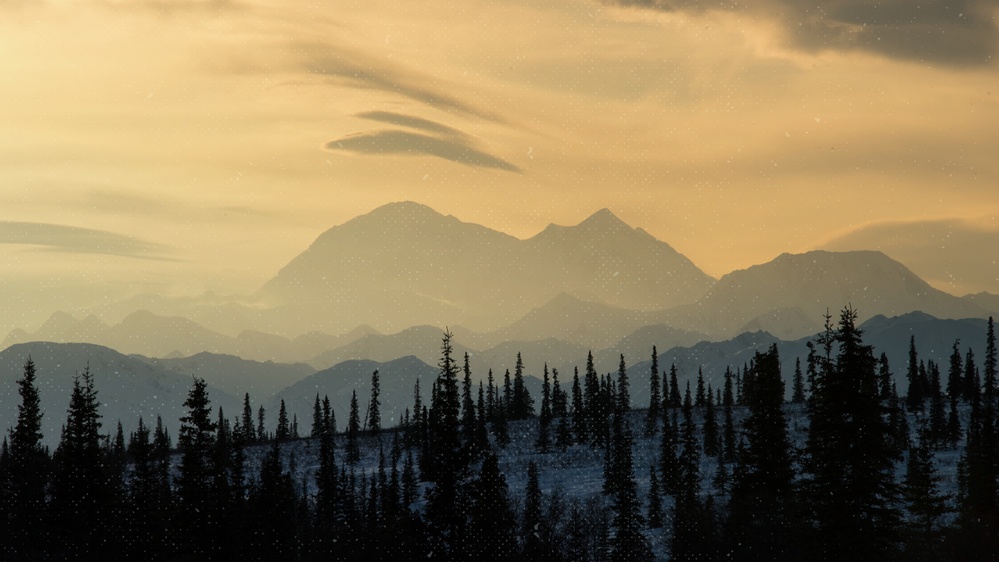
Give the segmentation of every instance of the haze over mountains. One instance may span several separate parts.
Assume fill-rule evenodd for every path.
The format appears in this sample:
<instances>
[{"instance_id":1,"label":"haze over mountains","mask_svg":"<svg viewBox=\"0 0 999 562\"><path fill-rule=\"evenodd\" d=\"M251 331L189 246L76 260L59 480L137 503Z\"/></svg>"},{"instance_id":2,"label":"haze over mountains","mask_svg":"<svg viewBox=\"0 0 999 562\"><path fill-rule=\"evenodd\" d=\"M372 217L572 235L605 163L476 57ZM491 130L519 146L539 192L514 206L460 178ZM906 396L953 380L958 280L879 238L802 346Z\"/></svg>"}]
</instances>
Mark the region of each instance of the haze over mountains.
<instances>
[{"instance_id":1,"label":"haze over mountains","mask_svg":"<svg viewBox=\"0 0 999 562\"><path fill-rule=\"evenodd\" d=\"M283 268L255 294L235 301L210 294L201 299L171 299L147 296L109 304L80 319L58 312L34 333L14 329L5 339L2 347L32 341L87 342L150 357L183 357L206 351L260 361L304 362L321 369L346 359L392 359L411 354L425 359L437 349L419 351L446 325L455 330L457 343L482 352L508 342L534 342L548 340L599 350L616 346L621 340L648 326L663 326L683 336L669 343L727 339L743 332L763 330L783 339L798 339L819 331L823 314L851 303L863 319L922 311L939 318L984 318L999 308L999 297L983 293L960 298L931 287L900 263L877 251L785 253L769 262L727 274L716 282L666 243L624 223L604 208L576 226L551 225L526 241L437 212L422 204L405 202L386 205L324 232L312 245Z\"/></svg>"}]
</instances>

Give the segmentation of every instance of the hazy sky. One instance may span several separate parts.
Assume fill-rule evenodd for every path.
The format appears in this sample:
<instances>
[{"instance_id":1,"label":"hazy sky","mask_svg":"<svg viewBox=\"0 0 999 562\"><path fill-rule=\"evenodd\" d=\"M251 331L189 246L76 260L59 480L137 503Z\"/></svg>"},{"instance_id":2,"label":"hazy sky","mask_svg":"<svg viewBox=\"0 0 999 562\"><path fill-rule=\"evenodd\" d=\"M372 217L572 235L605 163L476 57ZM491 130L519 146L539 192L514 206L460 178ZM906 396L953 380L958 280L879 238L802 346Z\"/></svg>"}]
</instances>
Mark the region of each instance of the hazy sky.
<instances>
[{"instance_id":1,"label":"hazy sky","mask_svg":"<svg viewBox=\"0 0 999 562\"><path fill-rule=\"evenodd\" d=\"M809 249L881 248L939 287L957 294L999 289L999 8L990 0L821 0L811 4L788 0L719 4L682 0L599 2L584 0L455 0L331 2L157 0L73 1L0 0L0 324L22 325L61 307L142 292L182 295L252 292L326 229L390 201L414 200L461 219L527 238L551 223L575 224L602 207L672 245L712 276Z\"/></svg>"}]
</instances>

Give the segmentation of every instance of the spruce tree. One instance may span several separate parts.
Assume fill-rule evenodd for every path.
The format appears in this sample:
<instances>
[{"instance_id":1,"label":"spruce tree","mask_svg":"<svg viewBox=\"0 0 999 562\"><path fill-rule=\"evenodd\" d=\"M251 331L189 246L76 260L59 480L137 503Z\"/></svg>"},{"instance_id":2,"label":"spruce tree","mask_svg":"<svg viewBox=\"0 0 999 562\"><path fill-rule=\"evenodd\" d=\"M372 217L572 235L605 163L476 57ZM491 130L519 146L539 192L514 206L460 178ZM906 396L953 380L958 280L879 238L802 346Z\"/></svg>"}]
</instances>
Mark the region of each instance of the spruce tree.
<instances>
[{"instance_id":1,"label":"spruce tree","mask_svg":"<svg viewBox=\"0 0 999 562\"><path fill-rule=\"evenodd\" d=\"M368 406L365 425L367 431L374 435L379 434L382 428L380 409L381 405L380 398L380 387L379 372L377 369L372 372L371 381L370 400Z\"/></svg>"},{"instance_id":2,"label":"spruce tree","mask_svg":"<svg viewBox=\"0 0 999 562\"><path fill-rule=\"evenodd\" d=\"M734 398L733 391L733 375L730 367L726 367L724 378L723 409L724 422L723 431L723 445L722 449L723 461L727 463L735 462L736 458L736 433L733 415Z\"/></svg>"},{"instance_id":3,"label":"spruce tree","mask_svg":"<svg viewBox=\"0 0 999 562\"><path fill-rule=\"evenodd\" d=\"M706 396L705 381L703 375L703 369L699 367L698 373L694 407L700 408L706 406Z\"/></svg>"},{"instance_id":4,"label":"spruce tree","mask_svg":"<svg viewBox=\"0 0 999 562\"><path fill-rule=\"evenodd\" d=\"M612 541L612 550L611 561L616 562L634 562L651 561L652 557L650 548L642 531L645 525L638 497L633 465L632 437L630 428L625 418L626 410L614 413L613 466L612 476L615 480L612 508L614 513L613 524L615 531ZM627 396L626 375L619 375L619 379L625 383L618 385L619 401L623 402Z\"/></svg>"},{"instance_id":5,"label":"spruce tree","mask_svg":"<svg viewBox=\"0 0 999 562\"><path fill-rule=\"evenodd\" d=\"M213 461L218 425L212 420L210 403L204 379L195 377L187 398L183 404L188 413L180 418L181 424L178 437L178 447L182 453L179 469L178 488L183 536L190 538L190 546L197 557L209 557L213 546L212 539L218 522L209 519L213 499L210 486L215 469Z\"/></svg>"},{"instance_id":6,"label":"spruce tree","mask_svg":"<svg viewBox=\"0 0 999 562\"><path fill-rule=\"evenodd\" d=\"M661 415L661 409L663 402L658 365L658 355L656 346L654 344L652 354L650 372L650 400L646 418L645 431L646 437L651 437L656 433Z\"/></svg>"},{"instance_id":7,"label":"spruce tree","mask_svg":"<svg viewBox=\"0 0 999 562\"><path fill-rule=\"evenodd\" d=\"M522 550L519 559L525 562L536 562L544 560L543 544L541 539L542 511L542 492L540 488L537 464L531 460L528 465L528 475L523 504L524 506L521 526L522 542Z\"/></svg>"},{"instance_id":8,"label":"spruce tree","mask_svg":"<svg viewBox=\"0 0 999 562\"><path fill-rule=\"evenodd\" d=\"M14 558L30 559L41 556L43 524L46 506L46 489L51 464L46 450L42 444L41 422L43 415L40 402L35 365L29 354L24 364L22 376L17 382L19 401L16 424L9 432L9 440L6 461L0 483L0 512L7 537L0 544L8 543Z\"/></svg>"},{"instance_id":9,"label":"spruce tree","mask_svg":"<svg viewBox=\"0 0 999 562\"><path fill-rule=\"evenodd\" d=\"M471 370L467 351L464 355L462 394L461 421L461 426L464 437L465 443L475 443L476 415L472 393Z\"/></svg>"},{"instance_id":10,"label":"spruce tree","mask_svg":"<svg viewBox=\"0 0 999 562\"><path fill-rule=\"evenodd\" d=\"M513 389L512 400L508 414L508 420L518 420L527 419L534 415L534 402L524 382L524 367L520 352L518 352L515 368L513 383Z\"/></svg>"},{"instance_id":11,"label":"spruce tree","mask_svg":"<svg viewBox=\"0 0 999 562\"><path fill-rule=\"evenodd\" d=\"M550 428L552 420L551 395L551 390L548 367L545 363L543 373L542 400L538 423L538 436L535 445L539 452L547 452L551 443L550 432Z\"/></svg>"},{"instance_id":12,"label":"spruce tree","mask_svg":"<svg viewBox=\"0 0 999 562\"><path fill-rule=\"evenodd\" d=\"M579 378L578 367L574 372L572 391L572 426L576 442L581 443L586 443L589 441L587 427L586 411L585 411L582 391Z\"/></svg>"},{"instance_id":13,"label":"spruce tree","mask_svg":"<svg viewBox=\"0 0 999 562\"><path fill-rule=\"evenodd\" d=\"M486 562L501 562L513 560L516 544L515 521L509 498L509 490L504 474L499 470L498 457L491 453L486 455L476 479L472 481L470 488L470 506L469 539L467 547L467 559Z\"/></svg>"},{"instance_id":14,"label":"spruce tree","mask_svg":"<svg viewBox=\"0 0 999 562\"><path fill-rule=\"evenodd\" d=\"M946 389L949 398L956 399L966 398L964 391L963 377L964 371L961 354L959 349L960 339L954 341L949 362L947 385Z\"/></svg>"},{"instance_id":15,"label":"spruce tree","mask_svg":"<svg viewBox=\"0 0 999 562\"><path fill-rule=\"evenodd\" d=\"M265 421L266 412L264 406L261 404L258 409L257 414L257 442L263 442L268 440L268 435L266 430Z\"/></svg>"},{"instance_id":16,"label":"spruce tree","mask_svg":"<svg viewBox=\"0 0 999 562\"><path fill-rule=\"evenodd\" d=\"M914 335L910 339L908 359L907 380L909 385L907 394L906 403L909 410L913 412L922 412L923 408L923 402L926 396L926 390L923 385L923 377L920 375L918 357Z\"/></svg>"},{"instance_id":17,"label":"spruce tree","mask_svg":"<svg viewBox=\"0 0 999 562\"><path fill-rule=\"evenodd\" d=\"M795 404L804 404L806 399L804 385L804 379L801 367L800 358L796 358L795 369L793 381L792 397L791 402Z\"/></svg>"},{"instance_id":18,"label":"spruce tree","mask_svg":"<svg viewBox=\"0 0 999 562\"><path fill-rule=\"evenodd\" d=\"M781 372L778 350L775 343L764 353L757 352L751 365L753 388L746 398L749 414L743 425L743 446L739 448L738 463L732 488L727 532L730 558L734 560L788 560L792 558L790 545L793 484L792 454L783 407L785 390Z\"/></svg>"},{"instance_id":19,"label":"spruce tree","mask_svg":"<svg viewBox=\"0 0 999 562\"><path fill-rule=\"evenodd\" d=\"M284 400L281 398L277 425L275 433L275 440L279 442L284 442L290 439L290 425Z\"/></svg>"},{"instance_id":20,"label":"spruce tree","mask_svg":"<svg viewBox=\"0 0 999 562\"><path fill-rule=\"evenodd\" d=\"M59 445L54 456L56 470L53 483L51 504L57 529L62 536L59 545L63 549L59 557L84 558L104 555L100 532L108 525L112 498L108 479L106 459L101 445L105 437L99 432L102 425L94 378L88 366L74 379L67 419Z\"/></svg>"},{"instance_id":21,"label":"spruce tree","mask_svg":"<svg viewBox=\"0 0 999 562\"><path fill-rule=\"evenodd\" d=\"M682 397L679 388L677 370L675 364L671 364L669 379L669 397L668 406L671 408L680 408L682 404Z\"/></svg>"},{"instance_id":22,"label":"spruce tree","mask_svg":"<svg viewBox=\"0 0 999 562\"><path fill-rule=\"evenodd\" d=\"M457 376L458 370L453 357L452 334L446 330L442 339L440 369L436 382L431 406L428 450L425 461L430 471L423 475L434 484L427 496L426 517L431 530L433 550L447 560L458 559L465 546L467 527L466 513L468 471L470 459L467 444L462 442L459 424L460 404Z\"/></svg>"},{"instance_id":23,"label":"spruce tree","mask_svg":"<svg viewBox=\"0 0 999 562\"><path fill-rule=\"evenodd\" d=\"M568 398L567 394L561 387L557 369L553 368L552 371L552 415L556 418L563 418L568 416Z\"/></svg>"},{"instance_id":24,"label":"spruce tree","mask_svg":"<svg viewBox=\"0 0 999 562\"><path fill-rule=\"evenodd\" d=\"M323 430L323 414L320 398L317 391L315 398L313 409L313 416L310 437L314 439L321 437Z\"/></svg>"},{"instance_id":25,"label":"spruce tree","mask_svg":"<svg viewBox=\"0 0 999 562\"><path fill-rule=\"evenodd\" d=\"M933 560L940 558L940 519L948 510L947 503L948 497L941 493L939 489L940 478L935 469L930 441L934 439L930 435L928 428L923 425L919 431L919 440L909 451L904 479L901 488L901 495L909 515L906 537L906 558L912 560Z\"/></svg>"},{"instance_id":26,"label":"spruce tree","mask_svg":"<svg viewBox=\"0 0 999 562\"><path fill-rule=\"evenodd\" d=\"M818 559L841 560L862 557L872 560L889 559L895 554L898 518L894 505L897 495L894 473L895 454L890 445L877 383L876 362L871 347L862 342L862 331L856 325L857 312L848 307L842 311L837 329L833 330L830 318L826 316L826 329L817 339L825 352L825 358L819 362L810 410L810 424L804 466L806 475L805 486L812 519L814 557ZM835 346L837 354L833 362L832 350Z\"/></svg>"},{"instance_id":27,"label":"spruce tree","mask_svg":"<svg viewBox=\"0 0 999 562\"><path fill-rule=\"evenodd\" d=\"M682 408L683 420L681 428L681 450L678 460L678 486L672 514L672 535L670 541L670 560L712 560L715 545L710 544L709 524L706 507L701 499L700 456L696 427L693 417L689 380Z\"/></svg>"},{"instance_id":28,"label":"spruce tree","mask_svg":"<svg viewBox=\"0 0 999 562\"><path fill-rule=\"evenodd\" d=\"M655 465L651 465L649 473L650 490L649 491L647 517L648 529L654 529L663 527L662 499L662 491Z\"/></svg>"},{"instance_id":29,"label":"spruce tree","mask_svg":"<svg viewBox=\"0 0 999 562\"><path fill-rule=\"evenodd\" d=\"M350 410L346 432L346 441L345 448L346 462L351 465L358 463L360 459L359 439L360 429L360 417L356 391L352 391L352 395L350 405Z\"/></svg>"},{"instance_id":30,"label":"spruce tree","mask_svg":"<svg viewBox=\"0 0 999 562\"><path fill-rule=\"evenodd\" d=\"M258 439L258 434L255 430L255 426L253 422L253 413L248 393L244 393L244 397L241 428L244 433L244 442L249 443L255 443Z\"/></svg>"},{"instance_id":31,"label":"spruce tree","mask_svg":"<svg viewBox=\"0 0 999 562\"><path fill-rule=\"evenodd\" d=\"M714 404L714 397L709 384L706 401L706 405L702 430L703 438L703 450L705 455L709 457L717 457L719 452L719 436Z\"/></svg>"}]
</instances>

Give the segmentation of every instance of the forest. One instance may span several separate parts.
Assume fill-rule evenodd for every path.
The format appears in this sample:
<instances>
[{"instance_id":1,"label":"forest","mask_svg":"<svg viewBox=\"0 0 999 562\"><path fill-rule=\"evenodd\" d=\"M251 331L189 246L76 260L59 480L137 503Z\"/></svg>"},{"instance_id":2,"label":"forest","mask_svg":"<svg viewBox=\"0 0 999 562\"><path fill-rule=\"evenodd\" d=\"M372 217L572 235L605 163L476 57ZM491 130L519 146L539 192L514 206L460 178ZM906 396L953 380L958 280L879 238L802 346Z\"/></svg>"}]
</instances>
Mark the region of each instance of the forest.
<instances>
[{"instance_id":1,"label":"forest","mask_svg":"<svg viewBox=\"0 0 999 562\"><path fill-rule=\"evenodd\" d=\"M58 445L52 452L44 444L35 366L28 356L19 382L17 422L5 435L0 453L0 558L7 560L381 560L636 562L659 560L990 560L999 557L999 369L993 321L989 318L982 359L955 341L948 366L922 361L913 338L905 373L908 389L900 396L888 358L866 343L854 309L847 307L809 342L809 358L785 379L776 344L726 371L722 388L712 388L701 376L681 390L675 367L660 369L653 347L649 407L633 410L624 355L617 373L598 374L591 361L565 381L545 367L541 396L530 396L519 357L514 373L473 385L468 357L455 357L451 332L443 332L437 376L425 401L417 381L411 405L396 428L381 425L378 371L373 372L365 404L354 391L345 426L339 428L328 398L317 395L308 432L281 407L273 433L246 393L242 413L232 418L212 406L205 381L194 376L176 440L164 429L162 419L142 421L126 434L120 423L109 429L100 413L99 376L86 366L75 380ZM596 458L601 485L588 494L570 493L556 483L573 478L573 458ZM950 474L942 458L957 457Z\"/></svg>"}]
</instances>

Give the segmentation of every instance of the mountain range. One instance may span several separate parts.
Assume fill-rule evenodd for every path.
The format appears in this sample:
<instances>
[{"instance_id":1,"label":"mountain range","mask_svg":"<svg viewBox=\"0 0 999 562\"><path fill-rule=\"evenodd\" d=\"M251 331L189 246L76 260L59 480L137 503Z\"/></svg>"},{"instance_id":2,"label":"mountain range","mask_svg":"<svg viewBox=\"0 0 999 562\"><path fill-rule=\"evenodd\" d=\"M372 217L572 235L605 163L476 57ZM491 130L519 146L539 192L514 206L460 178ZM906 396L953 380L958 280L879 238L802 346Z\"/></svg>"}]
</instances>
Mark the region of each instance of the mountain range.
<instances>
[{"instance_id":1,"label":"mountain range","mask_svg":"<svg viewBox=\"0 0 999 562\"><path fill-rule=\"evenodd\" d=\"M881 315L893 317L919 311L941 319L984 318L999 310L999 296L982 293L959 298L931 287L902 264L877 251L785 253L770 261L712 279L667 244L625 223L604 208L575 226L551 225L533 237L523 240L440 213L420 204L405 202L386 205L324 232L253 295L230 300L211 293L201 298L136 297L89 311L82 318L58 311L33 333L18 328L7 335L0 348L36 341L93 343L125 353L172 361L206 352L264 363L298 363L318 371L348 360L388 361L410 355L434 366L442 329L451 328L459 353L468 352L493 369L509 368L517 350L534 364L547 361L562 369L577 363L582 350L593 350L600 368L614 369L618 354L646 356L653 343L663 349L729 340L746 332L765 332L786 342L808 337L821 329L824 316L848 304L858 310L862 321ZM254 378L252 367L243 378L269 393L277 388L265 377Z\"/></svg>"},{"instance_id":2,"label":"mountain range","mask_svg":"<svg viewBox=\"0 0 999 562\"><path fill-rule=\"evenodd\" d=\"M387 360L349 359L318 371L308 365L258 362L232 356L203 353L187 358L161 359L124 355L114 350L90 344L38 342L14 345L0 352L0 428L11 428L15 422L19 398L15 385L29 356L35 364L43 411L43 431L47 445L54 447L65 419L73 378L87 367L94 374L105 432L112 432L120 420L126 432L134 430L140 416L152 425L158 415L175 438L193 375L206 379L213 407L222 407L228 419L233 420L242 412L242 395L249 394L255 418L258 406L265 406L267 430L273 431L281 400L285 401L289 417L297 416L301 433L308 432L315 395L330 397L340 428L346 423L351 394L356 391L362 416L370 399L371 375L376 369L380 375L382 414L385 426L395 426L404 410L412 407L414 385L419 378L423 400L428 400L435 373L440 340L424 360L410 355ZM594 362L599 373L614 373L623 354L630 378L632 404L640 408L648 405L651 345L659 347L659 368L664 374L675 364L680 384L695 384L699 371L714 388L721 388L726 367L737 369L773 344L778 345L788 396L796 361L806 362L808 338L784 340L765 332L748 332L720 341L701 341L686 345L672 345L669 338L686 337L670 329L655 327L637 331L619 346L594 352ZM876 316L863 323L864 341L888 356L900 394L907 390L906 374L910 338L915 338L920 361L935 360L945 374L954 343L964 358L970 348L981 363L986 343L985 319L940 320L924 313L911 313L895 317ZM557 368L563 390L571 388L574 368L585 369L587 349L555 339L532 342L506 342L483 352L468 352L474 385L486 380L490 369L497 385L502 385L504 370L512 370L519 352L525 364L525 383L539 406L542 374L546 365L553 374ZM625 353L625 343L635 346Z\"/></svg>"}]
</instances>

